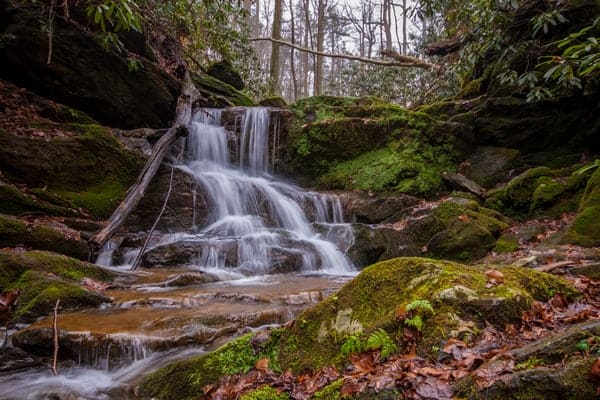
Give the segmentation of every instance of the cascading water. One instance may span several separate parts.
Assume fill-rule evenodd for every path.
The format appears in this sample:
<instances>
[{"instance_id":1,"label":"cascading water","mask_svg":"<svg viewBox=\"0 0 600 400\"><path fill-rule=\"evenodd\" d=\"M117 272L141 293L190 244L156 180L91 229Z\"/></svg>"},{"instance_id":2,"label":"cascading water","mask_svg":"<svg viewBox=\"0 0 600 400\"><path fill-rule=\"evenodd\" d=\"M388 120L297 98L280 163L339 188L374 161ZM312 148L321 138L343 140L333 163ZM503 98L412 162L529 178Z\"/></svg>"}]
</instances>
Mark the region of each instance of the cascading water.
<instances>
[{"instance_id":1,"label":"cascading water","mask_svg":"<svg viewBox=\"0 0 600 400\"><path fill-rule=\"evenodd\" d=\"M347 244L336 243L328 233L337 224L336 231L345 231L346 242L351 228L343 226L341 206L338 197L303 191L293 185L274 179L270 173L269 146L269 109L260 107L246 109L239 138L235 150L228 147L227 132L220 124L221 110L203 109L194 117L190 131L187 163L179 167L192 175L208 197L211 209L207 225L196 233L198 239L205 242L197 260L200 267L223 268L234 265L236 270L245 275L254 275L280 271L281 267L278 263L283 258L296 269L303 271L318 271L336 274L348 274L354 269L352 264L336 244L347 248ZM235 166L230 157L230 150L239 155L239 162ZM232 257L231 241L236 242L235 262L227 259ZM325 233L316 232L314 222L324 227ZM302 207L314 210L310 219Z\"/></svg>"},{"instance_id":2,"label":"cascading water","mask_svg":"<svg viewBox=\"0 0 600 400\"><path fill-rule=\"evenodd\" d=\"M188 141L187 161L176 167L190 174L197 183L190 196L208 201L210 212L194 212L192 223L182 231L152 236L149 247L154 250L161 246L191 246L197 257L185 265L128 272L128 266L140 251L126 244L132 238L116 237L107 244L96 263L106 267L112 266L113 251L120 250L121 267L117 267L123 286L105 293L113 302L97 309L61 313L58 324L72 344L70 362L59 366L59 376L53 377L45 367L34 368L0 376L0 399L27 399L81 398L98 400L113 399L136 399L133 389L143 374L168 362L198 354L216 338L225 339L248 330L285 323L293 318L306 307L319 301L348 280L355 267L343 253L353 244L351 225L344 223L340 201L337 196L306 191L273 177L278 134L269 135L269 111L264 108L245 109L239 135L233 135L220 126L221 110L201 110L193 120ZM36 322L30 329L47 329L53 322L51 317Z\"/></svg>"}]
</instances>

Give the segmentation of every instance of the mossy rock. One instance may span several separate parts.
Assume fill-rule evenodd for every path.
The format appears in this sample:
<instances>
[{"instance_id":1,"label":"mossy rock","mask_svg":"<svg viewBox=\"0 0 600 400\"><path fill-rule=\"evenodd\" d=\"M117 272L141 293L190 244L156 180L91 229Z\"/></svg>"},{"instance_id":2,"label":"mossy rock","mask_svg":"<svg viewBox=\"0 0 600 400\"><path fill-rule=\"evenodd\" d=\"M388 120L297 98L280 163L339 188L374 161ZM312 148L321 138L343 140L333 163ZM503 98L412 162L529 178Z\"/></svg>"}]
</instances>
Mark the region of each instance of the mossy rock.
<instances>
[{"instance_id":1,"label":"mossy rock","mask_svg":"<svg viewBox=\"0 0 600 400\"><path fill-rule=\"evenodd\" d=\"M13 247L19 245L39 250L49 250L83 260L89 256L89 249L86 241L80 238L76 239L67 237L60 231L49 226L34 224L28 224L18 219L6 216L0 214L0 247Z\"/></svg>"},{"instance_id":2,"label":"mossy rock","mask_svg":"<svg viewBox=\"0 0 600 400\"><path fill-rule=\"evenodd\" d=\"M278 108L283 108L287 107L287 103L282 97L278 96L272 96L274 97L270 97L260 100L259 103L260 106Z\"/></svg>"},{"instance_id":3,"label":"mossy rock","mask_svg":"<svg viewBox=\"0 0 600 400\"><path fill-rule=\"evenodd\" d=\"M47 187L46 199L55 198L55 203L62 199L62 206L69 204L86 209L94 216L104 218L109 216L125 194L126 190L134 181L143 164L142 158L136 153L130 152L112 135L108 129L97 125L62 124L49 126L73 133L72 135L52 138L49 142L42 138L27 137L19 136L0 130L0 168L5 176L14 182L26 184L30 187Z\"/></svg>"},{"instance_id":4,"label":"mossy rock","mask_svg":"<svg viewBox=\"0 0 600 400\"><path fill-rule=\"evenodd\" d=\"M0 250L0 288L5 289L19 287L23 292L14 316L16 320L22 319L29 320L51 313L57 299L61 299L61 309L76 309L82 307L92 307L108 301L106 297L88 291L82 288L78 281L86 277L102 281L107 281L114 277L114 274L95 265L51 252L37 251L22 252L7 250Z\"/></svg>"},{"instance_id":5,"label":"mossy rock","mask_svg":"<svg viewBox=\"0 0 600 400\"><path fill-rule=\"evenodd\" d=\"M199 91L203 94L207 101L206 106L220 107L235 106L254 106L257 104L249 96L230 85L212 76L202 72L199 72L192 75L192 78Z\"/></svg>"},{"instance_id":6,"label":"mossy rock","mask_svg":"<svg viewBox=\"0 0 600 400\"><path fill-rule=\"evenodd\" d=\"M58 205L55 204L60 201L56 198L50 201L52 199L42 197L35 191L30 192L36 196L28 195L13 185L4 183L0 183L0 213L15 215L21 215L34 212L41 212L50 215L74 216L80 214L69 208L73 206L65 203ZM47 192L39 190L42 195Z\"/></svg>"},{"instance_id":7,"label":"mossy rock","mask_svg":"<svg viewBox=\"0 0 600 400\"><path fill-rule=\"evenodd\" d=\"M393 335L399 327L395 319L395 309L417 299L429 300L434 307L435 316L427 321L423 330L423 339L418 350L425 354L451 331L458 320L454 316L483 323L485 319L500 326L510 321L519 319L522 311L528 308L533 299L544 300L560 291L570 297L576 293L570 284L554 276L514 267L500 268L505 276L505 284L494 288L485 288L486 281L483 268L421 258L399 258L379 263L367 268L355 279L321 303L301 314L290 329L284 330L281 338L280 353L282 367L300 371L306 368L313 369L344 362L340 353L340 341L344 335L336 332L332 325L340 312L351 310L351 320L361 325L367 334L379 328L383 328ZM465 287L462 293L457 287Z\"/></svg>"},{"instance_id":8,"label":"mossy rock","mask_svg":"<svg viewBox=\"0 0 600 400\"><path fill-rule=\"evenodd\" d=\"M393 190L405 193L431 195L441 188L440 172L453 170L463 131L469 130L462 125L439 121L424 113L413 111L373 98L348 98L321 96L302 100L290 106L295 115L288 129L288 145L285 154L287 173L304 176L322 188L337 189Z\"/></svg>"},{"instance_id":9,"label":"mossy rock","mask_svg":"<svg viewBox=\"0 0 600 400\"><path fill-rule=\"evenodd\" d=\"M497 239L494 249L495 252L502 253L509 253L518 250L519 246L519 240L518 236L510 233L505 233Z\"/></svg>"},{"instance_id":10,"label":"mossy rock","mask_svg":"<svg viewBox=\"0 0 600 400\"><path fill-rule=\"evenodd\" d=\"M581 199L579 210L576 217L570 226L564 240L569 243L590 247L596 246L600 246L600 167L594 173L588 181L585 191Z\"/></svg>"},{"instance_id":11,"label":"mossy rock","mask_svg":"<svg viewBox=\"0 0 600 400\"><path fill-rule=\"evenodd\" d=\"M169 399L196 399L202 387L215 382L221 376L251 369L258 358L268 357L273 370L289 369L297 373L333 365L341 368L347 361L341 353L341 346L345 337L355 331L361 330L367 335L380 328L385 329L391 337L402 338L402 323L395 318L397 309L415 300L429 300L434 309L434 315L426 319L417 351L422 356L431 356L432 346L438 346L458 325L460 319L473 321L483 327L486 320L500 327L519 319L523 311L529 308L534 299L544 301L559 292L570 298L577 293L570 284L558 277L536 271L514 267L498 267L505 276L503 285L486 288L485 267L467 266L450 262L421 258L398 258L369 266L337 292L313 307L305 311L289 326L272 331L268 341L261 346L261 353L255 355L252 344L252 334L244 336L205 356L172 364L147 376L142 383L140 392L144 398Z\"/></svg>"},{"instance_id":12,"label":"mossy rock","mask_svg":"<svg viewBox=\"0 0 600 400\"><path fill-rule=\"evenodd\" d=\"M576 166L555 170L543 166L527 170L513 179L503 188L489 190L485 205L512 217L523 219L532 216L536 217L545 216L555 217L567 212L572 212L576 210L584 186L588 176L573 175L572 173Z\"/></svg>"},{"instance_id":13,"label":"mossy rock","mask_svg":"<svg viewBox=\"0 0 600 400\"><path fill-rule=\"evenodd\" d=\"M225 83L230 85L237 90L243 90L245 85L241 76L234 68L230 61L226 60L222 60L222 61L214 63L209 66L207 70L207 74Z\"/></svg>"},{"instance_id":14,"label":"mossy rock","mask_svg":"<svg viewBox=\"0 0 600 400\"><path fill-rule=\"evenodd\" d=\"M447 229L434 235L429 243L428 252L436 257L461 261L472 261L483 257L494 247L496 240L488 230L476 223L467 221L466 223L457 222L453 224Z\"/></svg>"}]
</instances>

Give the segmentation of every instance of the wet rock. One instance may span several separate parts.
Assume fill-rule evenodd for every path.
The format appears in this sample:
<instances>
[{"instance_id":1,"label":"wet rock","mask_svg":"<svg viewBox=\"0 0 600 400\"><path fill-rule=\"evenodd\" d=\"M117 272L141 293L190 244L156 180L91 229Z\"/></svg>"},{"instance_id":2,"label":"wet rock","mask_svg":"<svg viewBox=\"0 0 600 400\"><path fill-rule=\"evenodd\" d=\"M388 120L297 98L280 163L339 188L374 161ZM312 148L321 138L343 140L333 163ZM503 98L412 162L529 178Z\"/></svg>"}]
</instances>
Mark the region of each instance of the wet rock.
<instances>
[{"instance_id":1,"label":"wet rock","mask_svg":"<svg viewBox=\"0 0 600 400\"><path fill-rule=\"evenodd\" d=\"M237 252L238 244L236 240L228 239L221 240L194 240L178 242L166 245L158 246L145 253L141 263L145 267L161 267L183 265L194 263L200 263L205 252L207 252L207 256L211 249L218 249L222 261L226 267L232 267L237 266Z\"/></svg>"},{"instance_id":2,"label":"wet rock","mask_svg":"<svg viewBox=\"0 0 600 400\"><path fill-rule=\"evenodd\" d=\"M371 195L367 192L361 191L355 191L351 192L344 192L339 195L343 210L345 220L365 224L376 224L381 223L387 220L392 220L396 219L408 208L417 204L421 201L415 197L403 194L385 195Z\"/></svg>"},{"instance_id":3,"label":"wet rock","mask_svg":"<svg viewBox=\"0 0 600 400\"><path fill-rule=\"evenodd\" d=\"M466 173L467 177L488 188L492 187L499 182L504 181L510 174L510 172L520 155L519 150L499 147L487 146L480 146L468 157L470 164Z\"/></svg>"},{"instance_id":4,"label":"wet rock","mask_svg":"<svg viewBox=\"0 0 600 400\"><path fill-rule=\"evenodd\" d=\"M4 61L0 76L21 86L29 88L54 100L82 110L105 125L124 128L152 127L156 128L167 127L173 115L180 85L173 77L161 71L151 62L140 59L141 66L135 71L129 71L127 58L116 52L107 52L98 38L83 30L77 25L58 16L54 20L54 38L51 64L46 64L48 35L39 28L39 19L47 19L46 15L23 8L12 8L6 0L0 4L3 21L1 35L11 38L0 49L0 58Z\"/></svg>"},{"instance_id":5,"label":"wet rock","mask_svg":"<svg viewBox=\"0 0 600 400\"><path fill-rule=\"evenodd\" d=\"M401 256L412 256L421 254L421 249L411 242L402 231L386 226L372 226L361 224L353 224L354 238L354 242L347 252L348 256L357 267L364 267L380 261Z\"/></svg>"},{"instance_id":6,"label":"wet rock","mask_svg":"<svg viewBox=\"0 0 600 400\"><path fill-rule=\"evenodd\" d=\"M21 370L36 367L41 365L41 360L34 355L26 352L19 348L11 347L5 347L0 354L0 374L11 373Z\"/></svg>"},{"instance_id":7,"label":"wet rock","mask_svg":"<svg viewBox=\"0 0 600 400\"><path fill-rule=\"evenodd\" d=\"M158 229L164 232L179 232L191 229L195 226L204 226L209 212L207 198L203 190L198 186L190 175L178 169L174 169L172 191L165 211L157 226ZM136 208L128 217L124 225L128 232L149 231L163 206L165 194L169 187L170 177L170 168L162 165L146 191L145 195Z\"/></svg>"}]
</instances>

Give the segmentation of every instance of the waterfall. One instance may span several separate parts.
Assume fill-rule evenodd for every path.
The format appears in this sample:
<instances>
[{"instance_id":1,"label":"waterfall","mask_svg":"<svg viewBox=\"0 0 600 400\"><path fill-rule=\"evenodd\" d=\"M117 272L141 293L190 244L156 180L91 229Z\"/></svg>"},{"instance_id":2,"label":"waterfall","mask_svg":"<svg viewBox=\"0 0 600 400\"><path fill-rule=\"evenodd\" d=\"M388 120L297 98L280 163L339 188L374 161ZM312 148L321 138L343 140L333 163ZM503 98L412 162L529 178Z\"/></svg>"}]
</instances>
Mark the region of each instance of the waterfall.
<instances>
[{"instance_id":1,"label":"waterfall","mask_svg":"<svg viewBox=\"0 0 600 400\"><path fill-rule=\"evenodd\" d=\"M210 213L207 225L198 229L197 236L203 243L197 262L198 266L221 269L231 265L245 276L273 272L284 272L292 266L296 270L344 274L354 270L353 265L330 237L331 227L351 233L348 225L343 224L341 207L338 196L302 191L299 187L276 179L271 175L273 163L268 155L275 154L274 147L279 139L275 133L269 144L269 130L270 112L266 107L246 108L241 125L241 132L234 149L229 148L228 134L221 124L221 110L211 109L201 109L193 118L188 141L187 161L178 167L194 177L199 187L206 195L210 204ZM222 245L233 240L237 243L237 251L231 252L231 245ZM239 154L239 163L231 162L230 153ZM325 233L317 231L318 225L326 226ZM281 266L281 260L285 260L285 266ZM312 210L309 216L306 210Z\"/></svg>"}]
</instances>

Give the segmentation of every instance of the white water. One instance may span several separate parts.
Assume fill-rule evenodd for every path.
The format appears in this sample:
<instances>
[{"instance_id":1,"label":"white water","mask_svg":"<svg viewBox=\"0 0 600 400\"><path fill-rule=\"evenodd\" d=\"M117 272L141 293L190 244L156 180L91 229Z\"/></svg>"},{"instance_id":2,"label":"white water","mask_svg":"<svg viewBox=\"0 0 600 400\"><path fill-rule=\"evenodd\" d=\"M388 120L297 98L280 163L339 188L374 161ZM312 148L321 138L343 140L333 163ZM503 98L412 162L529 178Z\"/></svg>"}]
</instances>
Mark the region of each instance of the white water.
<instances>
[{"instance_id":1,"label":"white water","mask_svg":"<svg viewBox=\"0 0 600 400\"><path fill-rule=\"evenodd\" d=\"M188 144L188 162L178 167L192 175L209 200L211 211L208 225L200 229L196 236L209 243L201 250L197 260L198 268L225 269L227 254L220 249L224 239L233 239L237 241L237 269L246 275L266 274L273 271L273 252L281 249L293 254L301 254L301 271L316 271L332 274L348 274L354 270L353 265L331 238L315 231L313 224L338 225L336 231L345 230L348 237L351 228L343 223L342 211L339 199L335 196L303 191L298 187L273 178L270 169L269 148L275 145L269 143L269 109L259 107L246 109L240 136L234 149L228 147L227 132L220 124L221 110L203 109L193 119ZM235 164L230 160L230 152L239 155L239 162ZM302 207L314 210L311 221Z\"/></svg>"},{"instance_id":2,"label":"white water","mask_svg":"<svg viewBox=\"0 0 600 400\"><path fill-rule=\"evenodd\" d=\"M199 186L193 189L193 197L202 192L208 197L211 211L207 221L194 222L188 231L159 235L151 239L150 248L182 241L196 241L201 244L194 267L230 285L268 285L267 275L286 271L276 271L276 258L283 257L294 257L294 272L342 275L354 275L354 267L344 253L353 242L351 226L343 223L342 206L337 196L305 191L294 185L276 179L273 174L276 134L269 138L269 111L264 108L251 108L246 110L242 123L242 130L233 150L227 133L220 123L220 110L203 110L194 117L188 141L187 161L177 167L193 176ZM58 377L52 377L47 369L37 369L0 377L0 399L107 399L130 398L130 389L137 384L142 375L171 361L202 351L177 349L164 353L156 353L146 348L142 339L126 335L122 339L129 352L118 360L110 359L110 347L90 347L89 351L81 352L72 369L62 367ZM113 251L121 245L121 238L116 238L107 245L97 260L97 264L111 268ZM139 250L131 250L123 256L125 266L131 263ZM234 265L229 261L232 241L236 244ZM296 295L298 304L306 303L305 293ZM237 158L234 162L229 154L236 154ZM287 275L280 275L284 281Z\"/></svg>"}]
</instances>

